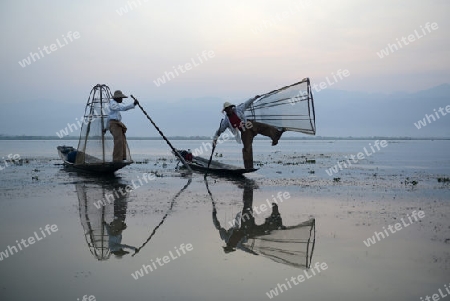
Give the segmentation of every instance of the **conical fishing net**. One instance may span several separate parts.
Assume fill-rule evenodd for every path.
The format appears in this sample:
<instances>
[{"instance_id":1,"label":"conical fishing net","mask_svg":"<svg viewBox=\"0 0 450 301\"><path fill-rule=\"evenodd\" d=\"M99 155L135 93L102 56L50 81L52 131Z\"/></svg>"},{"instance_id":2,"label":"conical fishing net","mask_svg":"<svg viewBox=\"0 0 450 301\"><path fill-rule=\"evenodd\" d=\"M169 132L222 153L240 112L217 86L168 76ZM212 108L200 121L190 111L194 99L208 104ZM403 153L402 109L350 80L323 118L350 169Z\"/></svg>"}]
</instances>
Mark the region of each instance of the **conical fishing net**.
<instances>
[{"instance_id":1,"label":"conical fishing net","mask_svg":"<svg viewBox=\"0 0 450 301\"><path fill-rule=\"evenodd\" d=\"M315 115L313 97L310 86L309 78L306 78L299 82L273 91L263 95L252 104L246 111L246 117L251 120L255 120L264 123L280 128L285 128L289 131L301 132L306 134L315 135L316 131L315 124Z\"/></svg>"},{"instance_id":2,"label":"conical fishing net","mask_svg":"<svg viewBox=\"0 0 450 301\"><path fill-rule=\"evenodd\" d=\"M109 102L112 97L109 87L105 85L96 85L91 91L85 110L83 122L76 156L75 165L100 165L113 162L112 153L113 155L114 140L110 132L107 128L107 121L109 109ZM127 144L126 149L126 161L131 161L131 157L129 149Z\"/></svg>"}]
</instances>

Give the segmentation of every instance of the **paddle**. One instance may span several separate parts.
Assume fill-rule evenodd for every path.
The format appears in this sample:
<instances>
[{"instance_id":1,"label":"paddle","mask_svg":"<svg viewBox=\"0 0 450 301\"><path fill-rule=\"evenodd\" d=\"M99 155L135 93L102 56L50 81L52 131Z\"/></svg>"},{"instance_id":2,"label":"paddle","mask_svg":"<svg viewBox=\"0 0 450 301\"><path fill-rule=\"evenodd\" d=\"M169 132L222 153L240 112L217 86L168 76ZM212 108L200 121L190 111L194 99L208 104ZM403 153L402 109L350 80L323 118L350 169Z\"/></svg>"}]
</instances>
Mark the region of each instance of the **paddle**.
<instances>
[{"instance_id":1,"label":"paddle","mask_svg":"<svg viewBox=\"0 0 450 301\"><path fill-rule=\"evenodd\" d=\"M192 169L190 167L181 155L172 145L159 128L153 121L144 109L140 104L138 100L132 95L130 95L135 101L149 121L150 121L162 137L167 143L170 147L174 153L180 160L189 171L191 173L192 173Z\"/></svg>"},{"instance_id":2,"label":"paddle","mask_svg":"<svg viewBox=\"0 0 450 301\"><path fill-rule=\"evenodd\" d=\"M208 162L207 169L205 174L205 178L207 174L209 170L209 169L212 159L213 154L216 146L217 140L218 139L214 139L213 141L213 145L211 154ZM219 130L222 124L223 120L223 119L220 121Z\"/></svg>"}]
</instances>

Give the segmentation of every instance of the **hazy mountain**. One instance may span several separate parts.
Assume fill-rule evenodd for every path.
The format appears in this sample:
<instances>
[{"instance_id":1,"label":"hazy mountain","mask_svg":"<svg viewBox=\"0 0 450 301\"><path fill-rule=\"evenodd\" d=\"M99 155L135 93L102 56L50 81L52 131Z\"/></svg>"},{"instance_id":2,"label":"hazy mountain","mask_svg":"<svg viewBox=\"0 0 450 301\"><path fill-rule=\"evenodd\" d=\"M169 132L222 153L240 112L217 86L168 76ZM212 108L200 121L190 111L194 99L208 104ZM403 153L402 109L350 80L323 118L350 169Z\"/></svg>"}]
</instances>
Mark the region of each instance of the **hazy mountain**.
<instances>
[{"instance_id":1,"label":"hazy mountain","mask_svg":"<svg viewBox=\"0 0 450 301\"><path fill-rule=\"evenodd\" d=\"M450 117L434 111L443 108L446 115L445 107L450 105L450 84L444 84L433 88L413 93L395 93L391 94L355 92L327 89L314 93L317 135L346 137L375 136L445 137L450 137ZM77 122L83 114L86 100L80 100L80 103L67 103L50 99L40 99L32 101L4 104L0 114L0 134L9 135L52 135L56 137L56 133L65 128L70 123L77 127ZM222 117L221 112L222 103L226 100L215 97L204 97L195 99L181 99L173 101L154 99L147 101L141 99L141 103L154 121L167 136L211 136L217 128ZM122 116L129 129L128 136L159 136L156 131L137 106L134 111L124 112ZM422 124L420 129L413 125L422 119ZM70 135L79 136L79 130L74 130ZM289 136L299 137L303 134L289 133ZM230 100L237 104L243 100ZM426 119L426 114L433 115L435 120L430 116Z\"/></svg>"}]
</instances>

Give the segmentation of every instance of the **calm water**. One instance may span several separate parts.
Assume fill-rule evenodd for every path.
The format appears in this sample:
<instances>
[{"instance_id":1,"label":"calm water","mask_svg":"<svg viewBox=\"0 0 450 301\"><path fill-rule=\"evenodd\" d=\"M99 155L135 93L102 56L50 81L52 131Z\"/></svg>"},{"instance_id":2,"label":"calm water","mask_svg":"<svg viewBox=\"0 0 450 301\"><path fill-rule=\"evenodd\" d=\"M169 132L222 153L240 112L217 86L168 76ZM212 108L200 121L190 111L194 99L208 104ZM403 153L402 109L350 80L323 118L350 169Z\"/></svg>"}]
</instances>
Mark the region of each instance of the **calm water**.
<instances>
[{"instance_id":1,"label":"calm water","mask_svg":"<svg viewBox=\"0 0 450 301\"><path fill-rule=\"evenodd\" d=\"M269 300L267 293L278 287L285 289L274 300L414 300L435 293L447 283L450 266L447 238L449 203L449 187L437 182L437 177L450 177L449 141L389 141L388 146L330 177L325 171L347 156L361 152L375 141L281 141L279 146L271 147L269 141L254 141L255 160L261 168L244 181L209 177L206 182L198 173L189 179L174 170L176 164L164 141L129 141L133 159L138 162L118 172L114 178L100 179L63 170L56 153L56 146L64 144L76 146L73 141L0 141L0 157L17 154L30 162L5 167L0 173L0 252L10 252L0 262L0 300L81 300L85 294L100 300ZM396 234L395 239L386 239L367 249L361 241L419 207L427 212L427 224L408 227ZM217 146L215 159L241 166L241 148L231 141ZM314 263L326 263L327 269L297 285L286 283L290 278L304 275L307 257ZM241 226L245 231L231 230L233 221L243 208L256 207L260 213L253 209L254 222L247 220ZM279 201L281 220L263 207L284 194L290 196ZM175 147L194 150L209 141L172 141ZM228 252L224 247L232 234L244 237L236 251ZM314 250L309 249L314 238L311 228L295 227L313 217L316 221ZM407 177L419 181L415 187L400 185ZM19 250L19 242L34 237L35 242ZM98 208L94 204L108 195L112 201ZM146 183L142 175L151 172L158 174ZM129 193L120 193L127 185L139 185ZM261 245L261 237L273 238L269 245ZM135 279L144 264L149 272ZM57 225L57 231L45 230L46 225ZM286 227L278 232L272 229L274 224ZM306 159L315 160L315 164L304 164ZM334 183L332 177L340 177L342 182ZM435 227L442 228L442 232L435 232Z\"/></svg>"},{"instance_id":2,"label":"calm water","mask_svg":"<svg viewBox=\"0 0 450 301\"><path fill-rule=\"evenodd\" d=\"M266 163L270 157L277 161L284 159L283 155L298 157L304 155L310 158L316 158L323 154L331 160L318 160L318 163L324 163L324 168L336 164L337 160L345 160L352 155L356 155L366 148L365 159L356 164L358 168L367 165L397 169L418 169L446 173L450 170L450 159L448 155L450 148L450 140L415 140L411 141L399 140L389 140L384 148L377 149L374 145L374 140L338 140L306 141L286 140L273 148L268 140L255 140L254 145L254 160ZM54 140L50 141L0 141L0 158L7 158L7 154L18 154L23 158L34 158L57 159L56 146L61 145L69 145L77 147L77 141ZM153 160L163 157L172 158L169 146L162 141L129 141L130 149L134 160L148 159ZM241 147L231 140L218 145L215 152L224 156L216 159L237 165L242 165L241 158ZM195 141L178 140L170 142L176 149L190 149L194 152L197 148L202 151L201 157L210 157L210 141L193 140Z\"/></svg>"}]
</instances>

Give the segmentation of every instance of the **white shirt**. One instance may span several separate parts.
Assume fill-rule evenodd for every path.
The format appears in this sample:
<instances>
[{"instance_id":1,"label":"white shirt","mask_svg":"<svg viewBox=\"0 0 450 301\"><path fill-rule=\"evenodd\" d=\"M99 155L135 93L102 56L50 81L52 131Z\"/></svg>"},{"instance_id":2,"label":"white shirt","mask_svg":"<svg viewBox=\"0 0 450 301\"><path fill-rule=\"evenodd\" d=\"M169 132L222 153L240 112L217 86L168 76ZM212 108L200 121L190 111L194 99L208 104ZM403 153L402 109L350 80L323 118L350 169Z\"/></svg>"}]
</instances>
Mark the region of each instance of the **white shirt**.
<instances>
[{"instance_id":1,"label":"white shirt","mask_svg":"<svg viewBox=\"0 0 450 301\"><path fill-rule=\"evenodd\" d=\"M131 103L127 105L120 103L117 102L113 99L111 99L109 103L109 112L107 120L107 128L109 128L109 120L114 120L121 121L122 117L121 116L120 111L126 111L134 108L135 107L134 103Z\"/></svg>"},{"instance_id":2,"label":"white shirt","mask_svg":"<svg viewBox=\"0 0 450 301\"><path fill-rule=\"evenodd\" d=\"M219 128L215 134L214 140L215 139L217 139L227 128L232 132L235 137L236 141L241 144L241 139L239 130L233 127L227 115L225 113L225 117ZM238 105L238 106L233 108L233 110L242 122L246 123L247 121L246 117L245 116L245 110L258 98L251 98L245 102Z\"/></svg>"}]
</instances>

